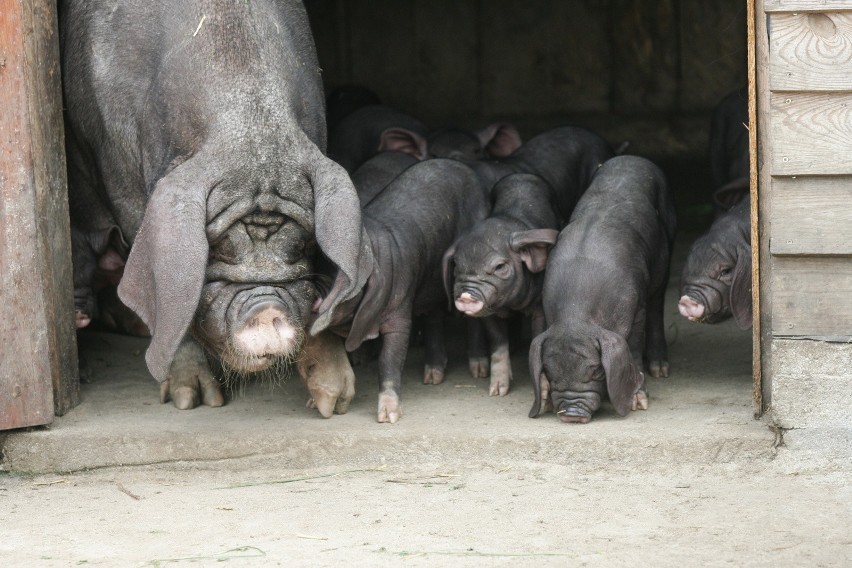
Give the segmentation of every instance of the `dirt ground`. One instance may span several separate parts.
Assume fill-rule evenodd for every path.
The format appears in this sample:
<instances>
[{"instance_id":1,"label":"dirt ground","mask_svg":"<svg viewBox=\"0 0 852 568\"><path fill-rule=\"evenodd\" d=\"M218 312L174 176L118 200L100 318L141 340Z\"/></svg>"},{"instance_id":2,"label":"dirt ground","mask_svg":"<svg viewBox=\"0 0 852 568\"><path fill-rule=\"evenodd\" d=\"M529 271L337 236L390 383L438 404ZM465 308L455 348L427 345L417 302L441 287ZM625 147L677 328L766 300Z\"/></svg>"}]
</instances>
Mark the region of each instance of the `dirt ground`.
<instances>
[{"instance_id":1,"label":"dirt ground","mask_svg":"<svg viewBox=\"0 0 852 568\"><path fill-rule=\"evenodd\" d=\"M397 425L375 423L376 364L358 369L358 393L349 413L326 420L304 406L305 392L295 377L271 384L245 384L224 408L181 411L158 403L158 388L143 366L145 341L101 333L81 334L81 346L93 369L92 382L83 385L81 405L48 427L14 432L1 439L4 473L0 473L1 557L4 566L176 566L180 565L383 566L852 566L852 458L849 432L783 432L772 429L771 419L753 420L750 335L729 323L716 326L693 325L676 316L676 284L689 235L681 238L668 297L671 378L649 383L650 409L621 419L607 406L587 425L563 425L551 414L532 420L526 417L533 398L523 349L513 357L515 383L508 397L489 398L486 381L468 377L460 335L452 344L448 378L442 386L422 386L422 348L409 352L403 394L404 416ZM830 448L823 443L832 436L841 441Z\"/></svg>"}]
</instances>

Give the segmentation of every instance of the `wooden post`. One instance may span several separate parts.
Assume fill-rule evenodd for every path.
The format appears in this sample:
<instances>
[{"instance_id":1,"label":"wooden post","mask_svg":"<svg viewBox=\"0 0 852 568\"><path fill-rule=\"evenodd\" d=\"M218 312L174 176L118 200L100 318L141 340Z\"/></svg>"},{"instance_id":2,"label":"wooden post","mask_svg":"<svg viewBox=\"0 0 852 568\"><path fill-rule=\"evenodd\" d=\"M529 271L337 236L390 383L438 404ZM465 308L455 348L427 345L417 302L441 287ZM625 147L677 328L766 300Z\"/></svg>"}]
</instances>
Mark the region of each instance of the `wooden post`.
<instances>
[{"instance_id":1,"label":"wooden post","mask_svg":"<svg viewBox=\"0 0 852 568\"><path fill-rule=\"evenodd\" d=\"M78 402L79 390L70 252L70 240L63 130L56 4L54 0L0 0L0 169L0 430L52 422L54 414L61 415Z\"/></svg>"}]
</instances>

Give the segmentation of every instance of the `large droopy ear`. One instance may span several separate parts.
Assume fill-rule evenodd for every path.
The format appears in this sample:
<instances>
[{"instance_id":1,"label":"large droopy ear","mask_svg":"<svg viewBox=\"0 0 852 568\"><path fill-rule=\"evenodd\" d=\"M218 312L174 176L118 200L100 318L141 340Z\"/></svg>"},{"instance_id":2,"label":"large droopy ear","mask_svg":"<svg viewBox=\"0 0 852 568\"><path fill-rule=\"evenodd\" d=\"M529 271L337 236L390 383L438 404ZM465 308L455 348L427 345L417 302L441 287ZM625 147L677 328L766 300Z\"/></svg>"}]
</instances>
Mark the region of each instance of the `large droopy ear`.
<instances>
[{"instance_id":1,"label":"large droopy ear","mask_svg":"<svg viewBox=\"0 0 852 568\"><path fill-rule=\"evenodd\" d=\"M360 202L350 178L343 168L324 156L318 159L311 180L313 188L315 209L315 233L317 243L327 258L339 268L331 289L318 308L318 314L309 332L315 336L328 327L333 319L334 311L341 303L356 296L366 283L373 268L373 256L369 238L362 224Z\"/></svg>"},{"instance_id":2,"label":"large droopy ear","mask_svg":"<svg viewBox=\"0 0 852 568\"><path fill-rule=\"evenodd\" d=\"M174 170L158 182L147 204L142 223L133 243L118 290L121 301L139 315L151 332L152 340L145 356L150 373L160 382L165 380L175 353L191 322L196 310L204 281L209 248L206 232L206 188L204 179L189 162Z\"/></svg>"},{"instance_id":3,"label":"large droopy ear","mask_svg":"<svg viewBox=\"0 0 852 568\"><path fill-rule=\"evenodd\" d=\"M751 328L753 323L752 273L752 259L750 247L743 246L738 249L738 256L732 279L729 302L735 321L739 328L745 330Z\"/></svg>"},{"instance_id":4,"label":"large droopy ear","mask_svg":"<svg viewBox=\"0 0 852 568\"><path fill-rule=\"evenodd\" d=\"M399 127L393 127L385 129L381 134L378 152L393 151L406 153L422 161L428 157L428 144L426 139L421 135L411 130Z\"/></svg>"},{"instance_id":5,"label":"large droopy ear","mask_svg":"<svg viewBox=\"0 0 852 568\"><path fill-rule=\"evenodd\" d=\"M601 328L598 337L601 353L601 359L606 377L607 390L611 401L617 413L622 416L630 412L634 395L642 386L644 382L644 376L634 363L627 343L623 337L611 331Z\"/></svg>"},{"instance_id":6,"label":"large droopy ear","mask_svg":"<svg viewBox=\"0 0 852 568\"><path fill-rule=\"evenodd\" d=\"M533 273L538 273L545 269L549 251L556 244L559 232L553 229L536 229L532 230L515 232L510 235L509 242L510 249L519 255L529 271Z\"/></svg>"},{"instance_id":7,"label":"large droopy ear","mask_svg":"<svg viewBox=\"0 0 852 568\"><path fill-rule=\"evenodd\" d=\"M442 272L444 288L449 302L449 309L452 310L454 305L453 290L454 280L453 282L454 265L455 267L454 258L456 250L456 244L454 243L444 254L442 258Z\"/></svg>"},{"instance_id":8,"label":"large droopy ear","mask_svg":"<svg viewBox=\"0 0 852 568\"><path fill-rule=\"evenodd\" d=\"M529 360L530 375L533 383L534 401L529 413L529 418L535 418L540 415L542 404L542 396L540 380L540 376L542 373L542 347L544 342L548 335L547 330L534 338L530 345Z\"/></svg>"},{"instance_id":9,"label":"large droopy ear","mask_svg":"<svg viewBox=\"0 0 852 568\"><path fill-rule=\"evenodd\" d=\"M481 145L490 156L500 158L509 156L522 145L522 140L518 131L512 124L506 123L494 123L480 130L475 133L479 140Z\"/></svg>"}]
</instances>

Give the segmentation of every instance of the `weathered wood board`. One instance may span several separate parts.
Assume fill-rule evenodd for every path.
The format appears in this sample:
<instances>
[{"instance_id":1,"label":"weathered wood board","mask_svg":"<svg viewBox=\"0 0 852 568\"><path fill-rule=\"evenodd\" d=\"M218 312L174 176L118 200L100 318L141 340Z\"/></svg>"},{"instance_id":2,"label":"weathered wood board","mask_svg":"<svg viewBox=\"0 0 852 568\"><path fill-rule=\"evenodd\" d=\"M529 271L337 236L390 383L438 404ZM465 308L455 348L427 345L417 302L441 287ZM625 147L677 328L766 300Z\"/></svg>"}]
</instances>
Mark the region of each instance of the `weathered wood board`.
<instances>
[{"instance_id":1,"label":"weathered wood board","mask_svg":"<svg viewBox=\"0 0 852 568\"><path fill-rule=\"evenodd\" d=\"M770 253L774 255L852 255L852 177L846 176L831 177L811 176L779 177L773 180L770 220L772 228Z\"/></svg>"},{"instance_id":2,"label":"weathered wood board","mask_svg":"<svg viewBox=\"0 0 852 568\"><path fill-rule=\"evenodd\" d=\"M0 304L0 429L47 423L77 403L79 385L77 375L76 340L74 328L69 229L59 73L56 8L52 0L0 0L0 202L0 288L3 300Z\"/></svg>"},{"instance_id":3,"label":"weathered wood board","mask_svg":"<svg viewBox=\"0 0 852 568\"><path fill-rule=\"evenodd\" d=\"M771 175L843 175L852 174L852 98L852 93L809 93L773 92L770 99L771 125Z\"/></svg>"},{"instance_id":4,"label":"weathered wood board","mask_svg":"<svg viewBox=\"0 0 852 568\"><path fill-rule=\"evenodd\" d=\"M843 256L809 257L796 257L774 256L772 262L771 286L773 307L772 330L773 335L796 336L837 336L852 335L852 258Z\"/></svg>"},{"instance_id":5,"label":"weathered wood board","mask_svg":"<svg viewBox=\"0 0 852 568\"><path fill-rule=\"evenodd\" d=\"M770 88L775 91L837 91L852 90L852 13L793 13L789 14L776 14L771 17Z\"/></svg>"},{"instance_id":6,"label":"weathered wood board","mask_svg":"<svg viewBox=\"0 0 852 568\"><path fill-rule=\"evenodd\" d=\"M768 13L781 12L817 12L840 11L852 11L852 4L847 0L764 0L764 11Z\"/></svg>"}]
</instances>

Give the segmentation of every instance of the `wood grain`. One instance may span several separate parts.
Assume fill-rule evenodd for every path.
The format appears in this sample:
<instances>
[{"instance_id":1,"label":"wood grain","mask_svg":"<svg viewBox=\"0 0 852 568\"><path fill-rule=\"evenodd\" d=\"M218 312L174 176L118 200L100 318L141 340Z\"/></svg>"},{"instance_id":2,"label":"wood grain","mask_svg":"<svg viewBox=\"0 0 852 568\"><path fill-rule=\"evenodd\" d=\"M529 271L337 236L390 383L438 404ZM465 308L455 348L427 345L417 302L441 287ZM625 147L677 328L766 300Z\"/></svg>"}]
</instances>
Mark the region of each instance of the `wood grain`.
<instances>
[{"instance_id":1,"label":"wood grain","mask_svg":"<svg viewBox=\"0 0 852 568\"><path fill-rule=\"evenodd\" d=\"M852 7L848 0L765 0L763 10L768 13L785 12L817 12L840 11L852 11Z\"/></svg>"},{"instance_id":2,"label":"wood grain","mask_svg":"<svg viewBox=\"0 0 852 568\"><path fill-rule=\"evenodd\" d=\"M792 178L776 178L773 183L770 219L773 230L769 251L775 255L852 255L852 177L819 177L799 176Z\"/></svg>"},{"instance_id":3,"label":"wood grain","mask_svg":"<svg viewBox=\"0 0 852 568\"><path fill-rule=\"evenodd\" d=\"M3 300L0 304L0 429L47 423L77 403L79 386L77 367L66 186L55 3L49 0L0 0L0 108L5 109L0 114L0 287L3 291Z\"/></svg>"},{"instance_id":4,"label":"wood grain","mask_svg":"<svg viewBox=\"0 0 852 568\"><path fill-rule=\"evenodd\" d=\"M771 279L773 310L772 335L797 336L829 336L852 335L852 260L848 257L773 257Z\"/></svg>"},{"instance_id":5,"label":"wood grain","mask_svg":"<svg viewBox=\"0 0 852 568\"><path fill-rule=\"evenodd\" d=\"M852 90L852 13L797 13L793 14L776 14L771 17L770 88L775 91L782 90L833 91Z\"/></svg>"},{"instance_id":6,"label":"wood grain","mask_svg":"<svg viewBox=\"0 0 852 568\"><path fill-rule=\"evenodd\" d=\"M848 152L852 144L852 93L827 94L821 93L788 93L771 93L770 107L771 141L772 146L771 175L837 175L852 174L852 152Z\"/></svg>"}]
</instances>

